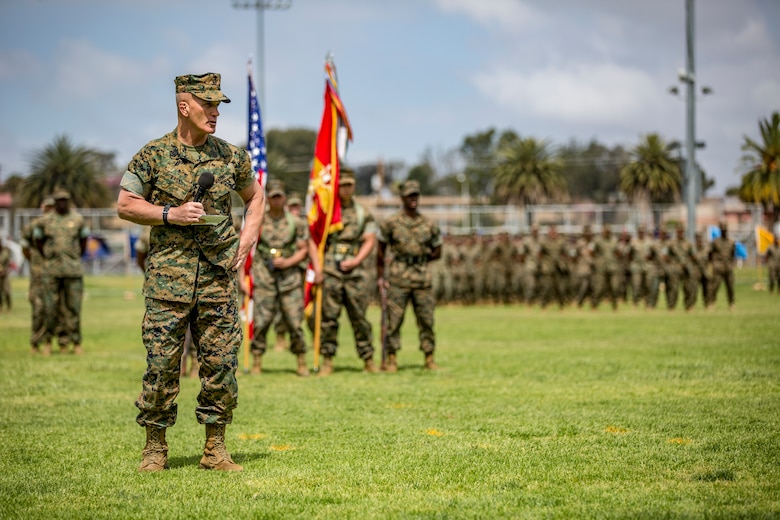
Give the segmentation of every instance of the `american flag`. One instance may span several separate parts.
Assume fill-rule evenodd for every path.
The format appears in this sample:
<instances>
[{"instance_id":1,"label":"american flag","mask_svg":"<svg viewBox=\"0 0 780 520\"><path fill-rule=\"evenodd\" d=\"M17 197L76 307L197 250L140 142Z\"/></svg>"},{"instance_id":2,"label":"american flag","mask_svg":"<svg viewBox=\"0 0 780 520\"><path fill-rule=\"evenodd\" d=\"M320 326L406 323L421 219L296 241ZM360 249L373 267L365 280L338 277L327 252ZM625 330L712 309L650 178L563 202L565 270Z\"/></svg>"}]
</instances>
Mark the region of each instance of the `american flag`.
<instances>
[{"instance_id":1,"label":"american flag","mask_svg":"<svg viewBox=\"0 0 780 520\"><path fill-rule=\"evenodd\" d=\"M266 185L267 177L267 165L265 140L262 126L260 106L252 78L250 61L248 65L248 90L249 94L248 113L248 140L247 147L251 160L252 168L256 175L257 180L264 189ZM254 252L254 247L247 256L244 266L243 272L247 294L245 294L242 309L243 316L247 325L245 342L251 340L254 335L253 306L252 294L253 286L252 267Z\"/></svg>"},{"instance_id":2,"label":"american flag","mask_svg":"<svg viewBox=\"0 0 780 520\"><path fill-rule=\"evenodd\" d=\"M248 126L248 142L247 146L252 162L252 167L256 174L261 186L265 187L267 178L267 164L265 138L262 127L260 107L253 81L251 73L251 62L248 75L249 99Z\"/></svg>"}]
</instances>

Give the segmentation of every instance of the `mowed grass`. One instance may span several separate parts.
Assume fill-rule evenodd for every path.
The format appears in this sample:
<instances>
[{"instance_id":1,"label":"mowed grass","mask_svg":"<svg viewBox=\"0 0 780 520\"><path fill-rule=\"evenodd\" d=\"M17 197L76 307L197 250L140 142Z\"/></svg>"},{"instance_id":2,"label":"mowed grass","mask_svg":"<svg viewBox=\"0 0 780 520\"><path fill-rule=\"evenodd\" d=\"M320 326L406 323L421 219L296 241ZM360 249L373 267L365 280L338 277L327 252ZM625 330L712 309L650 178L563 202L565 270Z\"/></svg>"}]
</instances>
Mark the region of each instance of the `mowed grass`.
<instances>
[{"instance_id":1,"label":"mowed grass","mask_svg":"<svg viewBox=\"0 0 780 520\"><path fill-rule=\"evenodd\" d=\"M715 309L690 312L623 308L614 313L604 304L598 311L526 308L521 306L447 307L437 310L439 372L423 372L413 315L407 314L398 374L363 374L345 321L333 377L296 378L292 354L269 350L261 377L240 376L240 403L227 433L228 447L245 472L232 474L197 470L205 433L194 417L198 381L183 378L178 423L168 431L171 470L156 474L137 473L145 433L135 422L134 399L140 390L146 355L139 337L143 306L139 277L87 277L83 317L85 356L32 357L28 345L29 309L26 300L26 280L14 280L14 312L0 314L0 358L4 378L0 395L0 518L470 518L778 518L780 510L780 295L754 290L756 271L739 271L736 310L729 311L722 293ZM369 309L378 336L379 309Z\"/></svg>"}]
</instances>

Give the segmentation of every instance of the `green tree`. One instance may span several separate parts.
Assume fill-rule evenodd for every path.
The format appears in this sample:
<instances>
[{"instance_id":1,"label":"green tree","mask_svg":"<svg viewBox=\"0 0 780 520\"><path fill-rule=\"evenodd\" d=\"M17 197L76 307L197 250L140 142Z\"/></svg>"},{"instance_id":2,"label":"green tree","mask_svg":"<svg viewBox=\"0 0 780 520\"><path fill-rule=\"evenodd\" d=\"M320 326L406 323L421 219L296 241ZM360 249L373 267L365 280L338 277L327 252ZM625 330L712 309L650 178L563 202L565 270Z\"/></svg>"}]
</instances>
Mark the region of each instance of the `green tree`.
<instances>
[{"instance_id":1,"label":"green tree","mask_svg":"<svg viewBox=\"0 0 780 520\"><path fill-rule=\"evenodd\" d=\"M743 157L743 162L748 165L748 170L742 177L739 195L742 201L761 204L765 212L771 216L773 223L778 220L778 206L780 206L780 173L778 169L780 158L780 113L774 111L769 119L759 120L760 141L756 141L745 135L742 150L746 153Z\"/></svg>"},{"instance_id":2,"label":"green tree","mask_svg":"<svg viewBox=\"0 0 780 520\"><path fill-rule=\"evenodd\" d=\"M652 133L643 137L641 141L631 152L631 161L620 170L620 189L633 201L639 203L667 203L679 200L682 182L682 177L679 163L671 156L671 149L658 134Z\"/></svg>"},{"instance_id":3,"label":"green tree","mask_svg":"<svg viewBox=\"0 0 780 520\"><path fill-rule=\"evenodd\" d=\"M553 151L548 141L531 138L521 138L512 132L506 132L500 139L497 151L497 164L494 170L495 194L496 201L502 203L512 203L526 205L567 200L568 190L566 181L562 174L564 163Z\"/></svg>"},{"instance_id":4,"label":"green tree","mask_svg":"<svg viewBox=\"0 0 780 520\"><path fill-rule=\"evenodd\" d=\"M492 172L495 165L496 149L496 130L491 128L483 132L470 136L466 136L459 149L461 156L465 162L464 174L467 180L468 191L471 196L487 194L492 180Z\"/></svg>"},{"instance_id":5,"label":"green tree","mask_svg":"<svg viewBox=\"0 0 780 520\"><path fill-rule=\"evenodd\" d=\"M284 130L271 129L267 132L266 137L268 168L269 179L280 179L285 182L288 192L296 191L304 196L307 190L317 134L314 130L302 128L294 128Z\"/></svg>"},{"instance_id":6,"label":"green tree","mask_svg":"<svg viewBox=\"0 0 780 520\"><path fill-rule=\"evenodd\" d=\"M586 146L573 141L560 149L560 156L566 165L562 175L566 178L571 198L576 201L591 201L599 203L605 203L613 200L620 191L620 170L629 160L628 153L620 146L610 148L593 139Z\"/></svg>"},{"instance_id":7,"label":"green tree","mask_svg":"<svg viewBox=\"0 0 780 520\"><path fill-rule=\"evenodd\" d=\"M54 142L33 155L30 174L26 180L16 203L17 207L38 207L44 198L57 189L64 189L70 192L72 204L81 208L92 207L100 208L110 206L113 200L104 182L106 168L113 170L113 155L80 146L74 146L66 135L55 138Z\"/></svg>"}]
</instances>

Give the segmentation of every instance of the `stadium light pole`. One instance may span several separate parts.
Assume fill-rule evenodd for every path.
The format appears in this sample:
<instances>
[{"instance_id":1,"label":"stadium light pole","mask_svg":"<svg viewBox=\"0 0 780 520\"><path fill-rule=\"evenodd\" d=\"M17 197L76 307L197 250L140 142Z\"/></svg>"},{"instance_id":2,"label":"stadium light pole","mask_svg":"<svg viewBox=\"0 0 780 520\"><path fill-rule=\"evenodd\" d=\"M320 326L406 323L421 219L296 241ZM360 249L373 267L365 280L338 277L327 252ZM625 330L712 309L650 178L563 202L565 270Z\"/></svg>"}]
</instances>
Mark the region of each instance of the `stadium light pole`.
<instances>
[{"instance_id":1,"label":"stadium light pole","mask_svg":"<svg viewBox=\"0 0 780 520\"><path fill-rule=\"evenodd\" d=\"M687 157L686 168L687 194L687 227L686 232L687 238L692 244L695 240L696 224L696 187L697 181L695 157L695 63L694 36L694 0L686 0L686 69L685 74L681 74L679 79L686 84L686 147Z\"/></svg>"},{"instance_id":2,"label":"stadium light pole","mask_svg":"<svg viewBox=\"0 0 780 520\"><path fill-rule=\"evenodd\" d=\"M264 11L268 9L277 10L286 10L290 8L293 0L258 0L252 1L242 0L233 0L233 7L239 9L255 9L257 13L257 53L255 69L256 79L255 83L258 95L258 101L265 117L267 117L267 108L265 102L264 52Z\"/></svg>"}]
</instances>

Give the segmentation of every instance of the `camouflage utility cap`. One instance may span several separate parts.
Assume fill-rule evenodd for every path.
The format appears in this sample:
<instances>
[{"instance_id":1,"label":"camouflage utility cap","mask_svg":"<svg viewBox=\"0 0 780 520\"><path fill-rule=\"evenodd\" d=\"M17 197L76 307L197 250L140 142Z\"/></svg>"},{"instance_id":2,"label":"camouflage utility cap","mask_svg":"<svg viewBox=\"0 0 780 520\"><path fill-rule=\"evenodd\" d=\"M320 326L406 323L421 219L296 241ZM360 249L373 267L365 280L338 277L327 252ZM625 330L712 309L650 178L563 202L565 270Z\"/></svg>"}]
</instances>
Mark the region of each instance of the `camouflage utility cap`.
<instances>
[{"instance_id":1,"label":"camouflage utility cap","mask_svg":"<svg viewBox=\"0 0 780 520\"><path fill-rule=\"evenodd\" d=\"M213 102L217 101L221 102L230 103L230 99L221 92L220 87L221 75L217 73L208 73L201 75L186 75L175 77L176 93L190 93L199 98L206 101Z\"/></svg>"},{"instance_id":2,"label":"camouflage utility cap","mask_svg":"<svg viewBox=\"0 0 780 520\"><path fill-rule=\"evenodd\" d=\"M410 180L406 180L401 186L401 195L405 197L406 196L414 195L415 194L420 195L420 186L418 181Z\"/></svg>"},{"instance_id":3,"label":"camouflage utility cap","mask_svg":"<svg viewBox=\"0 0 780 520\"><path fill-rule=\"evenodd\" d=\"M289 197L288 200L288 206L304 205L301 196L296 192L291 192Z\"/></svg>"},{"instance_id":4,"label":"camouflage utility cap","mask_svg":"<svg viewBox=\"0 0 780 520\"><path fill-rule=\"evenodd\" d=\"M346 168L342 168L340 172L339 181L339 185L354 184L356 183L354 173L351 169Z\"/></svg>"},{"instance_id":5,"label":"camouflage utility cap","mask_svg":"<svg viewBox=\"0 0 780 520\"><path fill-rule=\"evenodd\" d=\"M64 199L68 200L70 199L70 195L68 191L62 189L58 189L60 190L56 190L52 195L51 198L55 200L60 200Z\"/></svg>"},{"instance_id":6,"label":"camouflage utility cap","mask_svg":"<svg viewBox=\"0 0 780 520\"><path fill-rule=\"evenodd\" d=\"M269 198L280 195L282 196L286 195L284 182L280 180L275 179L268 181L267 192Z\"/></svg>"}]
</instances>

